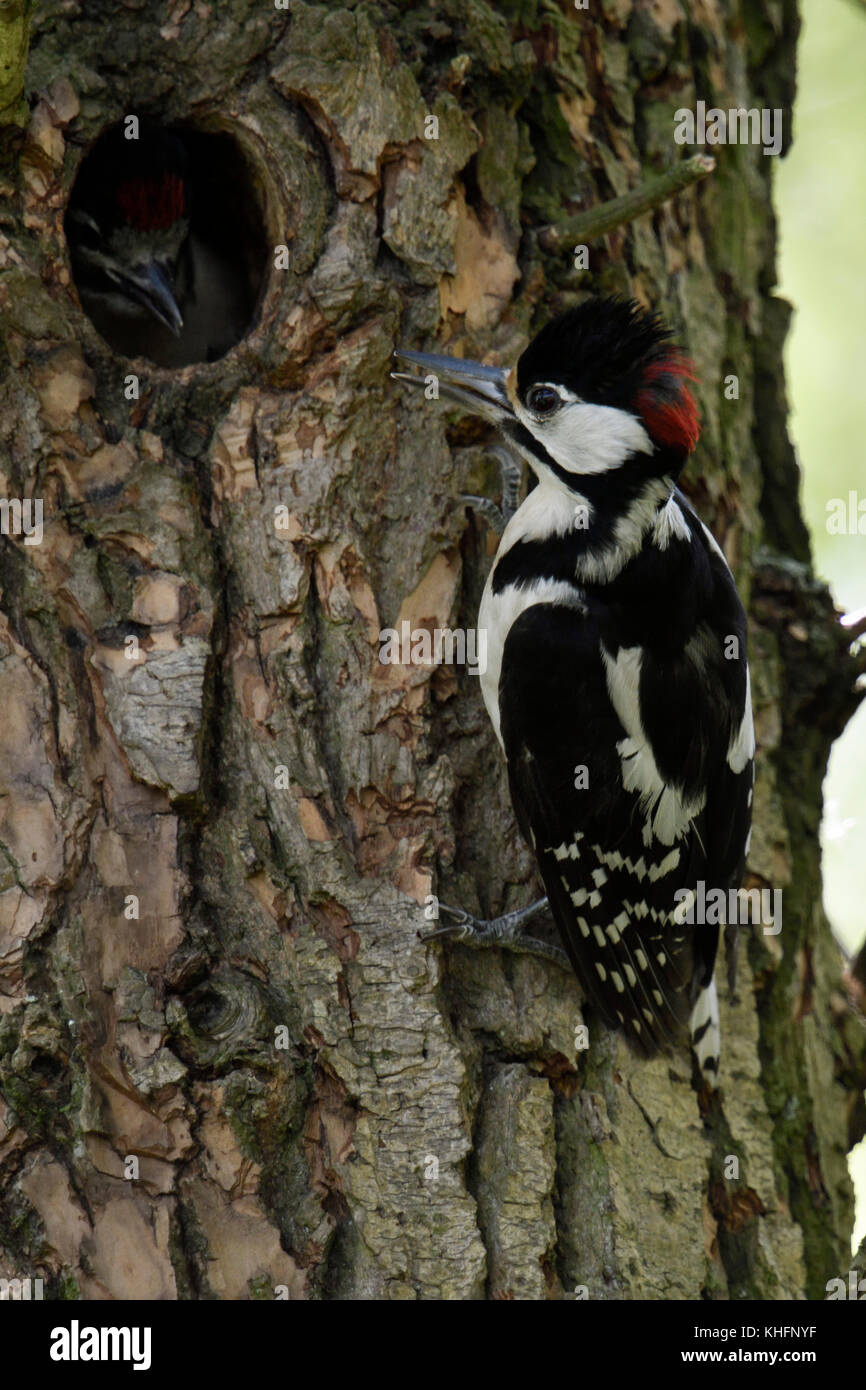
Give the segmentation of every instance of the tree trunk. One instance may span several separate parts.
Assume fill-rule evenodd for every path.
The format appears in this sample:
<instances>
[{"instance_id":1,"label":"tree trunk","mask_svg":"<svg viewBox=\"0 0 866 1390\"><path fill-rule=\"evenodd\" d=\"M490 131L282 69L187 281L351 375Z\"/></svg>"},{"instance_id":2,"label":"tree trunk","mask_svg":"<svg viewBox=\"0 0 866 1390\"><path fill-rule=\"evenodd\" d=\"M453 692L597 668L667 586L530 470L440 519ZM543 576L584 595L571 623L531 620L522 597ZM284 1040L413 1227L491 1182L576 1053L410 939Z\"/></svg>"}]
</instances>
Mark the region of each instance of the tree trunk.
<instances>
[{"instance_id":1,"label":"tree trunk","mask_svg":"<svg viewBox=\"0 0 866 1390\"><path fill-rule=\"evenodd\" d=\"M30 39L30 127L8 132L0 261L0 319L5 339L0 438L4 496L44 500L42 543L10 535L2 545L0 1001L0 1277L43 1277L50 1297L166 1299L335 1298L815 1298L848 1267L853 1204L845 1153L863 1132L864 1032L840 985L840 959L821 908L818 830L827 751L854 707L852 664L827 591L813 580L786 420L781 355L790 309L776 297L771 161L753 144L715 148L716 171L645 216L588 241L590 273L575 269L573 244L539 232L634 188L692 152L673 144L674 110L707 105L781 108L788 139L797 23L795 0L687 6L676 0L606 0L587 9L535 0L269 7L257 0L158 7L93 0L80 15L45 6ZM721 1102L701 1115L686 1053L646 1064L599 1028L580 1051L581 992L571 975L536 959L422 943L428 894L489 914L540 894L475 679L464 669L380 664L381 629L473 626L493 541L459 494L497 491L488 435L440 406L405 398L387 377L397 343L511 362L538 325L589 290L626 291L660 307L699 366L703 437L684 484L727 552L747 601L759 754L749 884L784 890L782 933L741 932L737 999L724 1002ZM170 371L116 357L81 314L70 280L62 217L81 154L101 130L132 112L230 133L251 167L274 263L255 329L221 361Z\"/></svg>"}]
</instances>

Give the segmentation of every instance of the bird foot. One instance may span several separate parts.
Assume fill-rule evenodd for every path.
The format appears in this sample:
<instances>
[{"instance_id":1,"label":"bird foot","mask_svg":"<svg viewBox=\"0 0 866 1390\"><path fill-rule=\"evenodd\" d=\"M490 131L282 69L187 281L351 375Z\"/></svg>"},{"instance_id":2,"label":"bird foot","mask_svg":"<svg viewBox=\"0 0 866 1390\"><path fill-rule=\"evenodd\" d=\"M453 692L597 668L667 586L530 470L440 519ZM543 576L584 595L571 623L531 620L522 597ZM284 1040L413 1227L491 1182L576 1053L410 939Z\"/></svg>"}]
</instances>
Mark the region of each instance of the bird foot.
<instances>
[{"instance_id":1,"label":"bird foot","mask_svg":"<svg viewBox=\"0 0 866 1390\"><path fill-rule=\"evenodd\" d=\"M549 906L546 896L525 908L502 915L493 919L479 919L461 909L439 902L439 912L455 919L450 923L420 935L424 942L441 939L451 939L474 948L498 947L520 954L534 955L553 962L565 969L570 969L570 964L564 951L558 946L522 934L522 926Z\"/></svg>"},{"instance_id":2,"label":"bird foot","mask_svg":"<svg viewBox=\"0 0 866 1390\"><path fill-rule=\"evenodd\" d=\"M501 501L499 506L489 498L463 494L460 499L464 503L469 504L484 517L488 524L497 534L501 534L511 517L517 509L522 470L520 465L505 447L495 446L489 450L497 459L499 463L501 486Z\"/></svg>"}]
</instances>

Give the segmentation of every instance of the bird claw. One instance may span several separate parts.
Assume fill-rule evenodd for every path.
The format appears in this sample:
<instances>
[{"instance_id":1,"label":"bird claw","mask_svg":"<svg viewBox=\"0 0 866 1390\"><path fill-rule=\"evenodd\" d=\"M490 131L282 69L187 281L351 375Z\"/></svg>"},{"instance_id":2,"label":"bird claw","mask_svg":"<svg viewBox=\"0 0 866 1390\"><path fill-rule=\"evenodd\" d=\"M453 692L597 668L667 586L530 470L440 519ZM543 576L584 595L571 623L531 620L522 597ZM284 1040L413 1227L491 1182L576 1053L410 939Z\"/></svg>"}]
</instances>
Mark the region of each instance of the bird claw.
<instances>
[{"instance_id":1,"label":"bird claw","mask_svg":"<svg viewBox=\"0 0 866 1390\"><path fill-rule=\"evenodd\" d=\"M439 927L429 932L419 934L421 940L426 942L436 939L446 938L467 939L475 932L489 924L475 917L461 909L452 907L440 902L438 906L438 912L454 917L454 922L449 925Z\"/></svg>"},{"instance_id":2,"label":"bird claw","mask_svg":"<svg viewBox=\"0 0 866 1390\"><path fill-rule=\"evenodd\" d=\"M492 919L480 919L462 909L439 902L439 912L454 918L453 922L429 932L418 934L424 943L435 940L452 939L477 949L497 947L520 954L535 955L555 963L566 969L570 969L570 964L564 951L556 945L523 935L521 929L526 922L537 915L549 905L546 897L527 907Z\"/></svg>"},{"instance_id":3,"label":"bird claw","mask_svg":"<svg viewBox=\"0 0 866 1390\"><path fill-rule=\"evenodd\" d=\"M489 450L497 459L499 463L501 487L501 505L497 504L489 498L463 494L460 499L464 503L470 505L485 518L488 524L497 534L501 534L517 509L521 475L521 466L504 446L496 445Z\"/></svg>"},{"instance_id":4,"label":"bird claw","mask_svg":"<svg viewBox=\"0 0 866 1390\"><path fill-rule=\"evenodd\" d=\"M474 511L484 517L490 527L496 534L500 534L504 531L507 520L500 506L489 498L467 494L461 494L459 498L460 502L472 506Z\"/></svg>"}]
</instances>

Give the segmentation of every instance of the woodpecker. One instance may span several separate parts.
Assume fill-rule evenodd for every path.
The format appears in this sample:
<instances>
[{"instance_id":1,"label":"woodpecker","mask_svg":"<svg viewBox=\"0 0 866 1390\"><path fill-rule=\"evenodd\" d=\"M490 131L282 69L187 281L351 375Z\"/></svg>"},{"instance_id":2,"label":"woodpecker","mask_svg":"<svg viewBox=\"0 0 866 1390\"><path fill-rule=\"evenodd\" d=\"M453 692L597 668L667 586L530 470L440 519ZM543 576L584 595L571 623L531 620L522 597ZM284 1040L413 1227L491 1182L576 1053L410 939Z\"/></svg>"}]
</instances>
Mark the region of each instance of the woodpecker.
<instances>
[{"instance_id":1,"label":"woodpecker","mask_svg":"<svg viewBox=\"0 0 866 1390\"><path fill-rule=\"evenodd\" d=\"M719 922L688 924L701 884L730 891L740 885L750 838L754 741L744 610L722 550L676 484L699 435L698 413L689 385L695 371L659 318L628 299L594 296L551 322L531 341L512 370L401 349L394 355L412 370L391 373L400 382L420 386L434 374L441 394L495 425L514 455L528 464L538 481L506 525L483 595L477 624L487 635L488 667L481 677L483 698L506 759L511 796L521 830L534 851L552 915L589 1005L643 1057L667 1050L689 1033L704 1084L716 1088L721 1054L715 974ZM489 924L460 913L460 924L439 931L494 944L544 903Z\"/></svg>"},{"instance_id":2,"label":"woodpecker","mask_svg":"<svg viewBox=\"0 0 866 1390\"><path fill-rule=\"evenodd\" d=\"M186 154L182 142L169 131L147 131L133 141L117 130L102 139L93 156L84 163L66 221L73 270L83 306L93 319L109 313L141 322L155 321L177 336L183 327L183 316L177 301L176 281L186 273L184 254L188 246L190 205Z\"/></svg>"},{"instance_id":3,"label":"woodpecker","mask_svg":"<svg viewBox=\"0 0 866 1390\"><path fill-rule=\"evenodd\" d=\"M194 361L209 361L223 355L243 334L251 314L242 271L193 230L194 186L186 145L172 129L143 124L137 140L127 140L118 128L104 136L82 165L65 221L73 276L85 312L112 348L129 356L147 356L164 366L178 366Z\"/></svg>"}]
</instances>

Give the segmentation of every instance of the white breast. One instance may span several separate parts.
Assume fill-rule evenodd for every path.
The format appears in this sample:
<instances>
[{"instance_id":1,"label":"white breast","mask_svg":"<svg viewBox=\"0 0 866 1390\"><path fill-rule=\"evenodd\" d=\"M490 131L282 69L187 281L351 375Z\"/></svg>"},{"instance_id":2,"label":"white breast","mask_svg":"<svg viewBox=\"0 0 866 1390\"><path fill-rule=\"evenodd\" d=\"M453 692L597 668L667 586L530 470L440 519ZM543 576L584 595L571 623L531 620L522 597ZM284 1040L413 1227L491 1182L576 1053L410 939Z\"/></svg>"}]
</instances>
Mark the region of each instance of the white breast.
<instances>
[{"instance_id":1,"label":"white breast","mask_svg":"<svg viewBox=\"0 0 866 1390\"><path fill-rule=\"evenodd\" d=\"M502 742L500 725L499 690L504 644L511 626L527 608L540 603L565 604L582 608L581 593L576 585L556 580L537 580L522 588L510 586L499 594L494 594L492 586L497 564L517 541L543 539L555 534L564 534L573 529L580 512L584 526L592 513L591 505L577 494L566 490L554 480L542 479L511 519L503 532L495 563L486 583L479 611L478 628L486 633L487 665L480 678L483 697L497 737Z\"/></svg>"}]
</instances>

